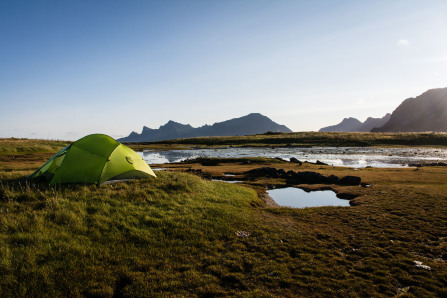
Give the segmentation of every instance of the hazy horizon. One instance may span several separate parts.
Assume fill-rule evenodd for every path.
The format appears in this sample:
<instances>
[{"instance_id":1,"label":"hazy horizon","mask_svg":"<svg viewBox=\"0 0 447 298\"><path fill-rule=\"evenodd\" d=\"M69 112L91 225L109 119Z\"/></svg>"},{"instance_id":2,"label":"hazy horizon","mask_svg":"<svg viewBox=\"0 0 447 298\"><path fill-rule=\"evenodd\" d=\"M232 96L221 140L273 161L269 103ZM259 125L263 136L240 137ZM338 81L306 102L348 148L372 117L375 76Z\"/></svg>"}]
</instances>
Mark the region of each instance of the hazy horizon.
<instances>
[{"instance_id":1,"label":"hazy horizon","mask_svg":"<svg viewBox=\"0 0 447 298\"><path fill-rule=\"evenodd\" d=\"M406 98L416 97L429 89L447 87L447 2L443 1L296 1L287 0L279 1L85 1L64 2L52 1L0 1L0 35L2 42L0 49L0 137L36 138L74 140L91 133L103 133L119 138L146 127L157 128L170 120L197 127L240 117L252 113L260 113L294 131L316 131L325 126L337 124L344 118L353 117L363 121L368 117L380 118L391 112Z\"/></svg>"}]
</instances>

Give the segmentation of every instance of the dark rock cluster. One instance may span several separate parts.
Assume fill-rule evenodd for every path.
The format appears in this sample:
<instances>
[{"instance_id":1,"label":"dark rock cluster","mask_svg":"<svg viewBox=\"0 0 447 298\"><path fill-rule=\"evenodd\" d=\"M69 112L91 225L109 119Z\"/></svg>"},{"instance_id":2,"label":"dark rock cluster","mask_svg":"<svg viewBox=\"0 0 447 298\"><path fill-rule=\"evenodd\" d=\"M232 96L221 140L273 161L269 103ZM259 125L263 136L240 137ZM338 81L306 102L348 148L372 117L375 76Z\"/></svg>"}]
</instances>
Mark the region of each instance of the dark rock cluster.
<instances>
[{"instance_id":1,"label":"dark rock cluster","mask_svg":"<svg viewBox=\"0 0 447 298\"><path fill-rule=\"evenodd\" d=\"M287 173L282 169L277 170L276 168L268 167L262 167L245 172L244 174L250 178L256 178L260 177L271 178L284 178Z\"/></svg>"},{"instance_id":2,"label":"dark rock cluster","mask_svg":"<svg viewBox=\"0 0 447 298\"><path fill-rule=\"evenodd\" d=\"M302 165L302 162L296 158L295 157L291 157L290 160L291 163L296 163L300 165Z\"/></svg>"},{"instance_id":3,"label":"dark rock cluster","mask_svg":"<svg viewBox=\"0 0 447 298\"><path fill-rule=\"evenodd\" d=\"M440 162L437 162L433 163L422 163L424 164L420 163L416 164L417 163L411 163L407 165L410 167L416 167L433 166L447 166L447 163Z\"/></svg>"},{"instance_id":4,"label":"dark rock cluster","mask_svg":"<svg viewBox=\"0 0 447 298\"><path fill-rule=\"evenodd\" d=\"M299 160L294 157L292 157L288 160L292 163L297 163L300 167L303 163L303 162ZM326 165L326 166L329 164L320 161L318 160L312 164L321 165ZM313 162L308 162L311 163Z\"/></svg>"},{"instance_id":5,"label":"dark rock cluster","mask_svg":"<svg viewBox=\"0 0 447 298\"><path fill-rule=\"evenodd\" d=\"M361 178L356 176L347 176L340 178L334 175L326 176L316 172L308 171L299 172L291 171L286 172L282 169L277 170L276 168L268 167L263 167L248 171L244 173L247 177L252 179L261 177L270 178L282 178L286 179L286 184L328 184L351 185L360 185L361 181Z\"/></svg>"}]
</instances>

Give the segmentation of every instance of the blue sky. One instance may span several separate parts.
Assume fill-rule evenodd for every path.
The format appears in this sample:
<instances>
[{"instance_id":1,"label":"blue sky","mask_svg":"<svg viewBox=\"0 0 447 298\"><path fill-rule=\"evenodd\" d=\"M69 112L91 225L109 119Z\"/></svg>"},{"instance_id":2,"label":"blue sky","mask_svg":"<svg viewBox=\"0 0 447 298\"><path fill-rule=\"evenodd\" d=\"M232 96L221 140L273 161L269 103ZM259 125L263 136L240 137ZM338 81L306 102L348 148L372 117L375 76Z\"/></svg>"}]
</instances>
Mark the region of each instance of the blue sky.
<instances>
[{"instance_id":1,"label":"blue sky","mask_svg":"<svg viewBox=\"0 0 447 298\"><path fill-rule=\"evenodd\" d=\"M128 135L133 130L140 132L143 126L157 128L170 120L199 126L259 112L295 131L317 130L321 127L334 124L349 116L364 120L369 116L380 117L393 110L406 98L416 96L431 88L447 87L447 1L392 1L321 1L256 0L198 1L50 1L0 0L0 137L24 137L74 140L87 134L100 132L116 137Z\"/></svg>"}]
</instances>

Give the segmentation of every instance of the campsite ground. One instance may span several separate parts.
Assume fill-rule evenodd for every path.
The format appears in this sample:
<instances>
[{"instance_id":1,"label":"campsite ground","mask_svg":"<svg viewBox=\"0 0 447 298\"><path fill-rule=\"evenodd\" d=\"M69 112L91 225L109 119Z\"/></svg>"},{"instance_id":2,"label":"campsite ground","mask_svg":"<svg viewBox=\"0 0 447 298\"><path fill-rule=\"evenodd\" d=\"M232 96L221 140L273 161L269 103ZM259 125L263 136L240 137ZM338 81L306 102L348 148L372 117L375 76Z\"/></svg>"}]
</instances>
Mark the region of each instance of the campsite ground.
<instances>
[{"instance_id":1,"label":"campsite ground","mask_svg":"<svg viewBox=\"0 0 447 298\"><path fill-rule=\"evenodd\" d=\"M305 163L301 165L273 159L252 158L248 160L213 160L164 165L168 170L157 172L158 178L97 186L80 185L59 187L26 184L19 179L28 175L55 152L67 144L62 142L25 141L15 144L9 140L1 140L0 146L0 296L78 296L222 295L343 296L447 296L447 167L431 167L391 169L380 168L354 169ZM371 187L330 185L299 185L308 188L331 188L337 192L356 196L351 207L325 207L300 209L268 207L262 199L266 186L284 186L285 179L258 177L239 185L208 180L212 178L246 180L245 171L260 167L272 167L286 170L318 172L326 176L333 174L339 176L353 175L361 177ZM431 269L418 267L414 261L420 261ZM230 173L237 176L228 177L223 173Z\"/></svg>"}]
</instances>

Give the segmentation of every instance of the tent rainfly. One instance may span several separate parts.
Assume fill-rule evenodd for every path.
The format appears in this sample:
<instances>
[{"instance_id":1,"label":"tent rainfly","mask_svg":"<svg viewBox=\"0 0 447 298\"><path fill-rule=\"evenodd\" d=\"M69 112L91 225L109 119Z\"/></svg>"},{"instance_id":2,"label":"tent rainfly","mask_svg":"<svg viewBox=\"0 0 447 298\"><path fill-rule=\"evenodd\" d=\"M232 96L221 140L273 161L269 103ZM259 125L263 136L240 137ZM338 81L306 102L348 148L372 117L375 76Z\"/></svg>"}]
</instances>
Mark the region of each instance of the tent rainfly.
<instances>
[{"instance_id":1,"label":"tent rainfly","mask_svg":"<svg viewBox=\"0 0 447 298\"><path fill-rule=\"evenodd\" d=\"M93 134L84 137L76 141L60 151L52 157L41 167L28 178L32 180L40 180L47 181L52 185L58 184L73 183L101 184L110 180L114 180L144 178L156 175L149 166L136 152L112 138L106 135L100 134Z\"/></svg>"}]
</instances>

